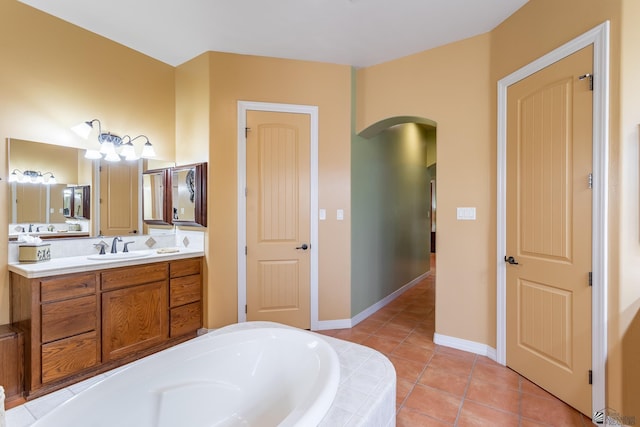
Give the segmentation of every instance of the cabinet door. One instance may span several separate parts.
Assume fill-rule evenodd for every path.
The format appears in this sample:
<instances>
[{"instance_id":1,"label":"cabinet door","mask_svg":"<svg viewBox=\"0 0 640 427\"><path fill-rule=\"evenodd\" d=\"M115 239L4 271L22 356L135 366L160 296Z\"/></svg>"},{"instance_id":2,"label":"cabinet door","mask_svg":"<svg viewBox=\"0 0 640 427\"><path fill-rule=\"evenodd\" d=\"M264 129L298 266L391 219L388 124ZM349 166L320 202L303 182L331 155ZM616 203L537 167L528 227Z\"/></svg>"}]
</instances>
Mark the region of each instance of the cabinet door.
<instances>
[{"instance_id":1,"label":"cabinet door","mask_svg":"<svg viewBox=\"0 0 640 427\"><path fill-rule=\"evenodd\" d=\"M106 292L102 292L102 350L103 362L120 358L162 343L168 338L168 303L167 299L168 291L166 280Z\"/></svg>"}]
</instances>

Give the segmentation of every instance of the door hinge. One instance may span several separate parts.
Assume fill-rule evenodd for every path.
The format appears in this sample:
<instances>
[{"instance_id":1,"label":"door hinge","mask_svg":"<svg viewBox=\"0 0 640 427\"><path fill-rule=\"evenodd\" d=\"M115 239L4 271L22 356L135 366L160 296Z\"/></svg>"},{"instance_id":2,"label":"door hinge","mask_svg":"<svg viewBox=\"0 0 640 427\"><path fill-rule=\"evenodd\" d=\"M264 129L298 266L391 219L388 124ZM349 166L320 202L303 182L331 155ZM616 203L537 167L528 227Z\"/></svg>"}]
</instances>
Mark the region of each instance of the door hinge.
<instances>
[{"instance_id":1,"label":"door hinge","mask_svg":"<svg viewBox=\"0 0 640 427\"><path fill-rule=\"evenodd\" d=\"M247 187L245 187L244 192L245 197L247 197L248 193L248 191Z\"/></svg>"},{"instance_id":2,"label":"door hinge","mask_svg":"<svg viewBox=\"0 0 640 427\"><path fill-rule=\"evenodd\" d=\"M245 306L245 314L247 314L248 310L246 303Z\"/></svg>"},{"instance_id":3,"label":"door hinge","mask_svg":"<svg viewBox=\"0 0 640 427\"><path fill-rule=\"evenodd\" d=\"M589 173L588 176L588 188L591 189L593 188L593 173Z\"/></svg>"},{"instance_id":4,"label":"door hinge","mask_svg":"<svg viewBox=\"0 0 640 427\"><path fill-rule=\"evenodd\" d=\"M594 384L593 383L593 375L592 370L589 370L588 373L588 380L590 385Z\"/></svg>"},{"instance_id":5,"label":"door hinge","mask_svg":"<svg viewBox=\"0 0 640 427\"><path fill-rule=\"evenodd\" d=\"M248 132L251 131L251 128L247 127L245 127L245 136L246 138L248 136Z\"/></svg>"},{"instance_id":6,"label":"door hinge","mask_svg":"<svg viewBox=\"0 0 640 427\"><path fill-rule=\"evenodd\" d=\"M248 249L247 251L247 247L246 245L244 249L245 249L244 253L245 251L245 257L247 255Z\"/></svg>"},{"instance_id":7,"label":"door hinge","mask_svg":"<svg viewBox=\"0 0 640 427\"><path fill-rule=\"evenodd\" d=\"M588 282L589 286L593 286L593 276L592 272L589 272L588 277Z\"/></svg>"},{"instance_id":8,"label":"door hinge","mask_svg":"<svg viewBox=\"0 0 640 427\"><path fill-rule=\"evenodd\" d=\"M586 74L579 76L579 80L589 79L589 88L592 92L593 90L593 75L589 73L586 73Z\"/></svg>"}]
</instances>

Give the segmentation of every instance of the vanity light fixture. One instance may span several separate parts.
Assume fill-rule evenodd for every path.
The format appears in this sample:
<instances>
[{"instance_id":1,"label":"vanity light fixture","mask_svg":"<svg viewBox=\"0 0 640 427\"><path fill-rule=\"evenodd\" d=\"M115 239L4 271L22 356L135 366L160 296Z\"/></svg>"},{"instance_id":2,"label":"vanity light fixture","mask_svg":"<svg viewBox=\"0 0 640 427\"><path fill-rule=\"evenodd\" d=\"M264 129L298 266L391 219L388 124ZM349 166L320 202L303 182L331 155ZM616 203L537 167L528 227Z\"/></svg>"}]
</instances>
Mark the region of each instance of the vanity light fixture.
<instances>
[{"instance_id":1,"label":"vanity light fixture","mask_svg":"<svg viewBox=\"0 0 640 427\"><path fill-rule=\"evenodd\" d=\"M123 156L125 160L132 161L137 160L141 157L144 158L151 158L156 156L154 149L148 138L144 135L139 135L133 138L127 135L122 137L108 132L103 132L101 128L101 122L97 119L93 119L82 123L73 127L72 130L85 139L87 140L93 129L93 122L98 122L98 134L97 138L100 145L100 150L97 150L88 148L85 153L85 158L92 159L100 159L104 157L105 161L116 162L120 161ZM133 142L143 137L146 141L143 147L141 155L137 156Z\"/></svg>"},{"instance_id":2,"label":"vanity light fixture","mask_svg":"<svg viewBox=\"0 0 640 427\"><path fill-rule=\"evenodd\" d=\"M37 184L42 184L51 185L57 183L56 179L52 172L47 172L43 173L39 171L28 170L22 171L14 169L10 175L8 182L32 183Z\"/></svg>"}]
</instances>

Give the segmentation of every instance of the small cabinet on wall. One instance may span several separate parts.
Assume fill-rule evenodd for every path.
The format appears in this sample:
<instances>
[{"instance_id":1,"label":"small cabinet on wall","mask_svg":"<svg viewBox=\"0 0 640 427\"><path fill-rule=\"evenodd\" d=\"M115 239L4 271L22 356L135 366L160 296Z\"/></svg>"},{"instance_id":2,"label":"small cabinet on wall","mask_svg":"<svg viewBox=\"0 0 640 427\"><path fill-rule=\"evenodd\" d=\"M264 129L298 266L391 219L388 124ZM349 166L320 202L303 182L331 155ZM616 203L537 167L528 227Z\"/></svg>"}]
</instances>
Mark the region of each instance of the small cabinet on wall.
<instances>
[{"instance_id":1,"label":"small cabinet on wall","mask_svg":"<svg viewBox=\"0 0 640 427\"><path fill-rule=\"evenodd\" d=\"M202 296L201 259L198 257L72 274L32 279L10 272L12 325L24 333L25 348L24 355L25 389L27 399L39 396L160 350L195 336L202 323Z\"/></svg>"},{"instance_id":2,"label":"small cabinet on wall","mask_svg":"<svg viewBox=\"0 0 640 427\"><path fill-rule=\"evenodd\" d=\"M194 164L164 169L148 170L143 175L143 220L148 224L195 226L207 227L207 163Z\"/></svg>"}]
</instances>

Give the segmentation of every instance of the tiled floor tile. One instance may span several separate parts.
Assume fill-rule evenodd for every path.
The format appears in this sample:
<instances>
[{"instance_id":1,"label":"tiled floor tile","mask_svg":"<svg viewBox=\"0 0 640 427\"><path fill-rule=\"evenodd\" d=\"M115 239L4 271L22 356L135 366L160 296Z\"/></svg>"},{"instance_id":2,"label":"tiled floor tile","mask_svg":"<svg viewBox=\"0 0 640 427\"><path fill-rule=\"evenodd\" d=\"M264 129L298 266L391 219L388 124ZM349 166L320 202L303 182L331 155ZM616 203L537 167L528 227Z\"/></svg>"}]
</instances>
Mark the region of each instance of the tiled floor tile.
<instances>
[{"instance_id":1,"label":"tiled floor tile","mask_svg":"<svg viewBox=\"0 0 640 427\"><path fill-rule=\"evenodd\" d=\"M583 426L582 416L574 409L562 402L556 399L551 399L543 398L532 395L524 395L521 400L521 415L526 418L549 425L566 427L575 426Z\"/></svg>"},{"instance_id":2,"label":"tiled floor tile","mask_svg":"<svg viewBox=\"0 0 640 427\"><path fill-rule=\"evenodd\" d=\"M517 389L505 388L497 388L494 383L480 381L473 378L466 395L466 399L500 410L518 415L519 411L520 394Z\"/></svg>"},{"instance_id":3,"label":"tiled floor tile","mask_svg":"<svg viewBox=\"0 0 640 427\"><path fill-rule=\"evenodd\" d=\"M466 376L470 375L473 367L473 360L466 358L461 358L454 356L450 356L440 353L435 353L429 364L429 366L446 372L460 376Z\"/></svg>"},{"instance_id":4,"label":"tiled floor tile","mask_svg":"<svg viewBox=\"0 0 640 427\"><path fill-rule=\"evenodd\" d=\"M467 400L465 400L458 420L455 426L464 427L493 427L497 426L504 427L519 427L519 419L517 414L509 413L505 412Z\"/></svg>"},{"instance_id":5,"label":"tiled floor tile","mask_svg":"<svg viewBox=\"0 0 640 427\"><path fill-rule=\"evenodd\" d=\"M423 385L417 384L406 400L404 406L405 407L432 417L440 421L448 423L454 423L460 408L461 402L461 398Z\"/></svg>"},{"instance_id":6,"label":"tiled floor tile","mask_svg":"<svg viewBox=\"0 0 640 427\"><path fill-rule=\"evenodd\" d=\"M393 363L396 371L396 376L409 381L416 382L423 371L426 365L423 363L416 362L405 359L390 355L388 355L389 360Z\"/></svg>"},{"instance_id":7,"label":"tiled floor tile","mask_svg":"<svg viewBox=\"0 0 640 427\"><path fill-rule=\"evenodd\" d=\"M419 379L418 383L432 387L462 397L464 394L469 381L469 376L461 376L439 370L432 367L427 367L423 374Z\"/></svg>"},{"instance_id":8,"label":"tiled floor tile","mask_svg":"<svg viewBox=\"0 0 640 427\"><path fill-rule=\"evenodd\" d=\"M396 420L396 427L449 427L454 425L451 423L444 423L426 415L409 409L403 408L399 413Z\"/></svg>"},{"instance_id":9,"label":"tiled floor tile","mask_svg":"<svg viewBox=\"0 0 640 427\"><path fill-rule=\"evenodd\" d=\"M415 385L415 383L411 381L405 380L399 377L396 384L396 404L401 405L409 394Z\"/></svg>"},{"instance_id":10,"label":"tiled floor tile","mask_svg":"<svg viewBox=\"0 0 640 427\"><path fill-rule=\"evenodd\" d=\"M430 361L433 356L433 351L421 347L417 347L413 345L402 342L393 350L392 355L425 364Z\"/></svg>"},{"instance_id":11,"label":"tiled floor tile","mask_svg":"<svg viewBox=\"0 0 640 427\"><path fill-rule=\"evenodd\" d=\"M486 382L493 383L497 383L510 388L517 390L519 389L519 382L520 376L515 371L501 366L495 366L487 364L476 364L473 371L472 376L475 379Z\"/></svg>"}]
</instances>

